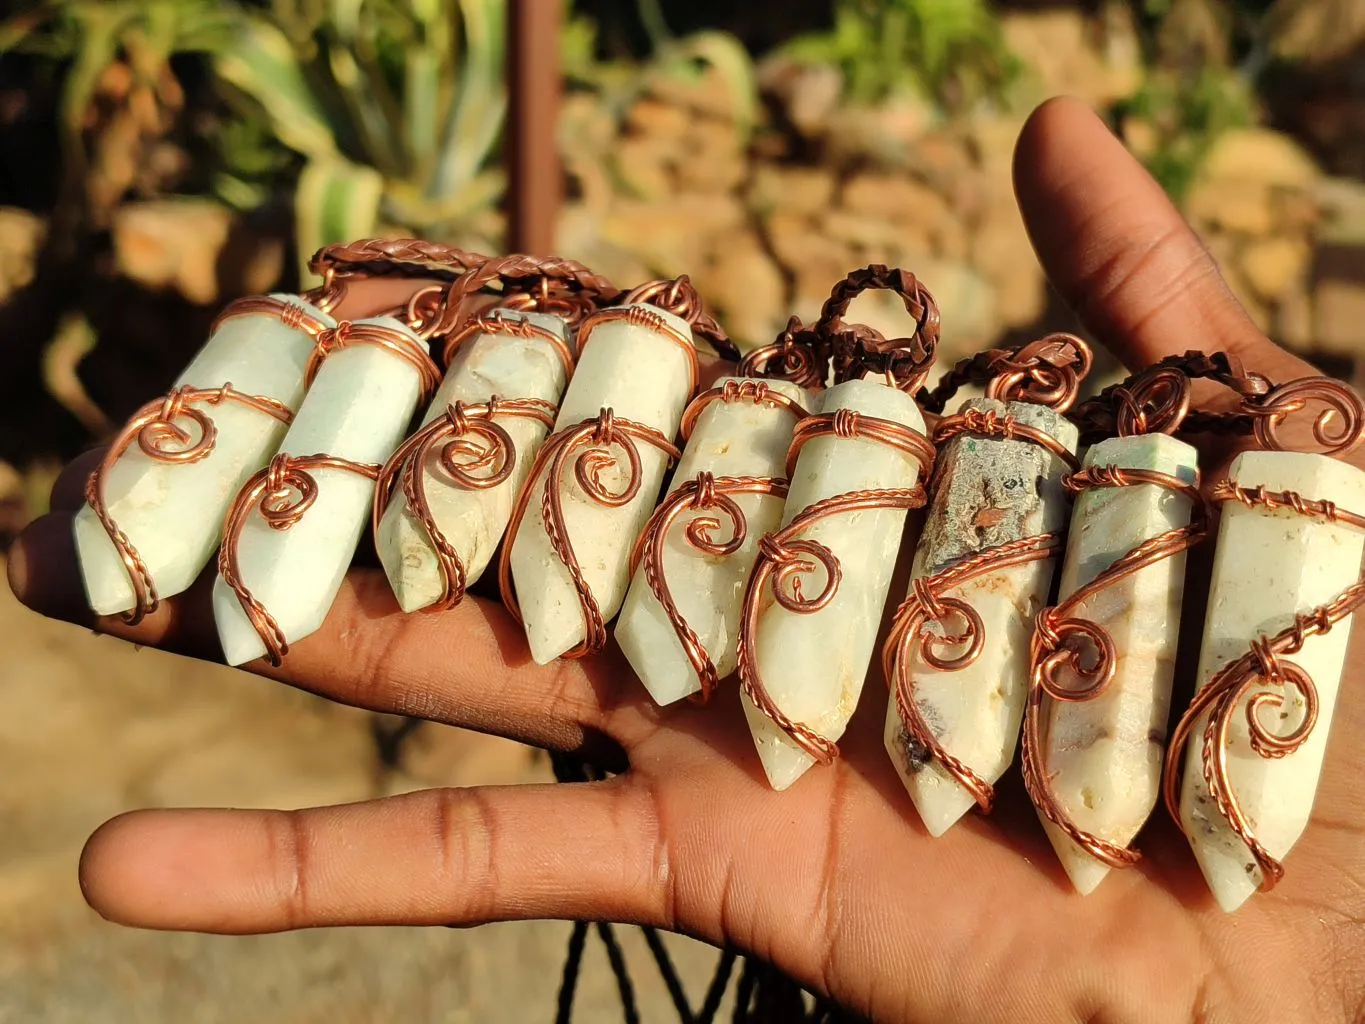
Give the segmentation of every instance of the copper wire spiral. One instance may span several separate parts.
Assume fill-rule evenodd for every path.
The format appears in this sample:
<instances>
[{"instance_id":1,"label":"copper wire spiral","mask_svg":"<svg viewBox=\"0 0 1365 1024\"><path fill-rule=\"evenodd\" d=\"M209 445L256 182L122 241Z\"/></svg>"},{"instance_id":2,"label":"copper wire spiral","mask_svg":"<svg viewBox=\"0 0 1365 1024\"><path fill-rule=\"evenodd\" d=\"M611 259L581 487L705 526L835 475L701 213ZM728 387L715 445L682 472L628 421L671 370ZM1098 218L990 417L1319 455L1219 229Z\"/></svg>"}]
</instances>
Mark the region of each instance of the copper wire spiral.
<instances>
[{"instance_id":1,"label":"copper wire spiral","mask_svg":"<svg viewBox=\"0 0 1365 1024\"><path fill-rule=\"evenodd\" d=\"M84 497L97 517L124 565L134 592L135 605L121 617L129 624L136 624L160 605L157 590L149 569L126 533L119 527L109 511L105 491L106 478L115 465L134 443L149 459L168 464L194 463L208 457L215 448L218 428L210 416L194 404L217 405L229 400L288 424L294 415L288 406L270 397L248 395L235 390L229 382L220 387L208 389L182 386L145 405L134 414L113 441L87 480ZM194 429L181 425L180 420L188 420Z\"/></svg>"},{"instance_id":2,"label":"copper wire spiral","mask_svg":"<svg viewBox=\"0 0 1365 1024\"><path fill-rule=\"evenodd\" d=\"M738 644L738 663L742 690L752 704L818 763L827 764L839 755L837 744L783 713L771 697L763 681L756 650L761 600L768 589L777 605L794 614L812 614L827 606L837 593L843 573L838 557L827 546L800 536L803 531L822 520L842 514L883 509L910 509L922 506L927 498L924 484L917 482L913 487L856 490L816 502L797 514L786 526L759 539L758 556L745 593ZM917 462L921 481L933 467L934 448L922 434L902 424L845 410L808 417L798 423L786 462L789 479L803 445L821 436L868 440L894 448ZM823 575L823 584L815 596L806 596L802 580L818 571Z\"/></svg>"},{"instance_id":3,"label":"copper wire spiral","mask_svg":"<svg viewBox=\"0 0 1365 1024\"><path fill-rule=\"evenodd\" d=\"M1323 377L1308 377L1290 381L1274 388L1261 398L1244 403L1244 409L1253 419L1253 437L1262 449L1280 451L1290 450L1280 436L1280 428L1287 418L1314 403L1319 403L1324 407L1315 418L1312 427L1312 437L1323 455L1338 455L1346 453L1358 445L1365 430L1365 404L1354 390L1340 382ZM1303 450L1301 445L1291 450Z\"/></svg>"},{"instance_id":4,"label":"copper wire spiral","mask_svg":"<svg viewBox=\"0 0 1365 1024\"><path fill-rule=\"evenodd\" d=\"M1310 674L1289 658L1301 651L1309 637L1325 634L1365 603L1365 580L1363 576L1330 602L1296 615L1289 626L1272 636L1261 636L1244 654L1221 667L1198 692L1174 729L1163 773L1163 798L1168 811L1183 831L1178 797L1185 751L1202 714L1209 714L1202 735L1201 757L1204 781L1219 813L1250 852L1262 875L1261 890L1269 890L1283 877L1284 867L1261 843L1232 786L1228 772L1229 729L1239 708L1243 708L1251 748L1262 758L1277 759L1297 751L1311 734L1319 714L1319 695ZM1365 529L1365 515L1339 508L1328 500L1308 499L1293 491L1270 491L1263 487L1245 488L1226 480L1212 488L1211 499L1219 502L1236 501L1250 508L1287 509L1297 514L1361 530ZM1304 701L1303 718L1289 734L1280 734L1267 727L1261 712L1285 707L1287 687L1292 687ZM1275 687L1252 694L1252 689L1265 684Z\"/></svg>"},{"instance_id":5,"label":"copper wire spiral","mask_svg":"<svg viewBox=\"0 0 1365 1024\"><path fill-rule=\"evenodd\" d=\"M573 462L573 476L584 496L602 507L619 508L631 502L641 490L643 475L637 442L645 442L675 461L681 454L668 438L649 425L615 417L613 410L605 406L595 417L557 431L542 445L514 506L499 561L499 585L504 604L517 621L522 621L511 575L511 551L537 485L544 477L541 510L546 535L557 557L567 571L579 599L585 627L585 639L563 657L576 658L601 651L607 643L606 622L578 561L564 514L563 495L570 456L578 453ZM621 466L622 455L628 480L619 491L609 490L600 477L608 468Z\"/></svg>"},{"instance_id":6,"label":"copper wire spiral","mask_svg":"<svg viewBox=\"0 0 1365 1024\"><path fill-rule=\"evenodd\" d=\"M1076 495L1092 489L1153 485L1186 498L1192 504L1189 524L1167 530L1139 543L1057 605L1042 609L1036 618L1030 657L1030 681L1021 744L1022 775L1031 799L1041 813L1087 853L1111 867L1127 867L1141 857L1135 850L1112 843L1077 826L1056 795L1043 748L1043 699L1077 704L1103 695L1115 675L1118 656L1113 640L1103 625L1074 615L1083 602L1116 583L1198 544L1207 533L1208 509L1195 480L1192 484L1153 470L1092 466L1063 478L1065 487ZM1067 667L1081 686L1067 686L1058 674Z\"/></svg>"},{"instance_id":7,"label":"copper wire spiral","mask_svg":"<svg viewBox=\"0 0 1365 1024\"><path fill-rule=\"evenodd\" d=\"M557 406L539 399L502 399L492 395L486 403L468 404L458 401L406 440L384 465L377 478L372 511L372 527L377 537L381 520L395 489L403 491L406 513L418 521L434 549L443 580L443 592L435 606L446 610L461 602L466 588L466 571L460 556L435 520L428 497L427 478L435 473L427 466L433 453L448 485L465 490L491 489L507 481L514 471L518 455L513 440L495 420L499 415L535 419L548 429L553 426Z\"/></svg>"},{"instance_id":8,"label":"copper wire spiral","mask_svg":"<svg viewBox=\"0 0 1365 1024\"><path fill-rule=\"evenodd\" d=\"M284 531L294 526L315 502L319 486L312 472L321 469L341 470L376 480L381 469L378 464L360 463L325 454L299 456L277 453L266 468L249 479L235 499L226 518L223 543L218 555L218 569L223 582L232 589L249 621L264 643L267 660L278 667L289 650L288 641L277 622L242 579L238 550L241 533L251 513L256 510L271 529Z\"/></svg>"},{"instance_id":9,"label":"copper wire spiral","mask_svg":"<svg viewBox=\"0 0 1365 1024\"><path fill-rule=\"evenodd\" d=\"M940 744L920 710L914 694L914 654L934 671L956 672L976 662L986 643L984 623L973 607L960 598L946 596L948 592L984 575L1056 556L1063 544L1061 532L1049 532L997 545L972 554L933 575L916 580L894 617L891 632L883 648L883 665L902 723L913 747L939 763L973 798L982 810L989 813L994 801L994 787ZM1050 434L989 410L969 409L940 421L932 437L940 448L953 438L966 434L1003 440L1020 440L1039 445L1074 471L1079 468L1075 455ZM1074 395L1077 381L1064 382L1063 388L1048 378L1042 383L1052 401L1065 406ZM1026 372L1010 366L1002 371L1010 376L999 390L1004 392L1029 387ZM946 628L949 620L955 616L964 629L955 635ZM943 652L965 646L967 650L948 658ZM937 622L943 631L940 635L927 628Z\"/></svg>"},{"instance_id":10,"label":"copper wire spiral","mask_svg":"<svg viewBox=\"0 0 1365 1024\"><path fill-rule=\"evenodd\" d=\"M632 572L643 561L646 582L662 608L699 680L700 690L696 698L702 703L708 701L719 680L715 664L700 638L682 615L667 581L663 556L666 539L680 516L694 512L699 514L684 527L684 537L692 549L707 557L730 557L740 549L750 533L746 515L733 498L737 494L759 494L785 499L787 480L769 477L717 477L705 472L675 488L654 512L637 541L632 557ZM784 409L800 419L808 414L797 402L772 389L762 380L730 380L697 396L683 413L681 431L684 441L690 437L700 413L714 402L734 403L744 402ZM729 540L717 541L715 532L722 527L719 519L704 512L722 512L729 523Z\"/></svg>"},{"instance_id":11,"label":"copper wire spiral","mask_svg":"<svg viewBox=\"0 0 1365 1024\"><path fill-rule=\"evenodd\" d=\"M739 362L739 374L746 377L773 378L785 380L804 388L811 389L821 387L826 381L829 359L818 352L819 340L814 332L803 327L798 317L792 316L783 332L774 343L752 349Z\"/></svg>"}]
</instances>

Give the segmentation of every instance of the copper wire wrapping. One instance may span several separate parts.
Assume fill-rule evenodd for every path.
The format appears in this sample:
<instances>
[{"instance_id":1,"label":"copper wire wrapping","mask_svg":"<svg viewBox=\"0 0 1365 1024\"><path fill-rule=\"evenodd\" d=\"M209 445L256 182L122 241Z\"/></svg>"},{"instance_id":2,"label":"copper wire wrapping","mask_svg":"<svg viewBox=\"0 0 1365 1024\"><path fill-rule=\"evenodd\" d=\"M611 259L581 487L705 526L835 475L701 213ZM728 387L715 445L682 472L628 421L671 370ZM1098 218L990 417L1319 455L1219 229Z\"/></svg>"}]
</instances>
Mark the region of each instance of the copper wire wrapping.
<instances>
[{"instance_id":1,"label":"copper wire wrapping","mask_svg":"<svg viewBox=\"0 0 1365 1024\"><path fill-rule=\"evenodd\" d=\"M1171 816L1183 830L1179 809L1179 792L1185 749L1201 715L1209 713L1202 735L1201 759L1205 784L1221 816L1250 852L1262 874L1261 890L1269 890L1283 877L1283 866L1256 837L1253 825L1242 808L1229 779L1227 758L1232 720L1243 703L1250 747L1262 758L1282 758L1300 748L1315 727L1319 711L1319 695L1312 679L1302 667L1287 659L1302 650L1309 636L1323 635L1365 603L1365 575L1330 602L1296 615L1290 625L1272 636L1261 636L1244 654L1221 667L1198 692L1174 729L1163 773L1163 799ZM1263 487L1245 488L1230 480L1217 483L1210 493L1214 502L1236 501L1253 508L1280 509L1365 531L1365 515L1344 509L1327 500L1308 499L1294 491L1270 491ZM1287 686L1297 691L1304 704L1302 719L1289 734L1280 734L1267 727L1260 713L1284 708ZM1264 683L1276 688L1250 693Z\"/></svg>"},{"instance_id":2,"label":"copper wire wrapping","mask_svg":"<svg viewBox=\"0 0 1365 1024\"><path fill-rule=\"evenodd\" d=\"M445 311L434 333L449 334L467 318L466 305L468 300L491 285L501 283L504 289L504 300L520 288L524 306L539 308L539 296L543 295L547 313L557 306L570 314L569 320L579 321L586 310L596 308L619 295L619 290L609 280L576 261L554 257L539 257L522 254L514 254L488 260L457 279L450 288L445 304Z\"/></svg>"},{"instance_id":3,"label":"copper wire wrapping","mask_svg":"<svg viewBox=\"0 0 1365 1024\"><path fill-rule=\"evenodd\" d=\"M378 464L360 463L325 454L299 456L277 453L267 467L250 478L234 500L226 519L223 543L218 555L218 569L223 582L232 589L249 621L264 643L269 663L278 667L289 650L287 638L272 615L254 595L242 579L237 549L241 533L252 511L257 510L271 529L284 531L294 526L314 503L318 493L318 483L311 471L322 469L342 470L375 480L382 469Z\"/></svg>"},{"instance_id":4,"label":"copper wire wrapping","mask_svg":"<svg viewBox=\"0 0 1365 1024\"><path fill-rule=\"evenodd\" d=\"M782 379L807 389L819 388L825 384L828 372L827 355L822 361L814 332L803 327L798 317L792 316L783 332L774 343L756 348L745 354L739 363L738 374L747 377L762 377Z\"/></svg>"},{"instance_id":5,"label":"copper wire wrapping","mask_svg":"<svg viewBox=\"0 0 1365 1024\"><path fill-rule=\"evenodd\" d=\"M701 704L707 702L719 681L715 664L695 631L684 619L668 584L663 560L665 541L680 515L692 512L700 513L683 528L687 543L702 556L727 557L737 552L750 534L746 515L733 498L737 494L760 494L780 498L787 496L787 480L769 477L716 477L705 471L674 489L654 512L637 541L632 557L632 572L643 561L646 582L662 608L699 680L700 690L696 697ZM789 397L773 390L762 380L730 380L697 396L689 405L682 418L681 435L688 440L702 411L713 402L750 402L787 410L799 419L809 415L801 405ZM722 526L719 519L701 513L721 511L730 523L729 540L717 541L715 533Z\"/></svg>"},{"instance_id":6,"label":"copper wire wrapping","mask_svg":"<svg viewBox=\"0 0 1365 1024\"><path fill-rule=\"evenodd\" d=\"M462 601L466 585L466 571L460 557L435 520L428 500L426 478L433 471L428 468L429 456L435 452L438 464L450 486L472 490L490 489L503 483L511 476L518 458L514 442L496 420L498 416L528 417L544 424L547 429L552 428L557 406L539 399L501 399L493 395L486 403L466 404L456 400L443 413L403 442L386 463L377 477L372 512L372 527L377 536L383 513L396 487L403 491L406 512L420 523L434 549L443 580L443 592L435 606L447 610Z\"/></svg>"},{"instance_id":7,"label":"copper wire wrapping","mask_svg":"<svg viewBox=\"0 0 1365 1024\"><path fill-rule=\"evenodd\" d=\"M1164 531L1138 544L1055 606L1042 609L1036 619L1030 654L1030 679L1021 744L1022 773L1026 788L1039 811L1087 853L1111 867L1128 867L1141 857L1135 850L1115 844L1078 827L1057 797L1044 756L1042 730L1043 698L1072 703L1089 701L1103 694L1115 675L1118 653L1107 630L1101 624L1075 615L1082 603L1119 581L1196 545L1207 534L1208 508L1198 488L1198 478L1189 483L1153 470L1092 466L1064 477L1064 486L1075 495L1091 489L1153 485L1184 497L1192 503L1190 523ZM1068 688L1058 675L1065 666L1082 685Z\"/></svg>"},{"instance_id":8,"label":"copper wire wrapping","mask_svg":"<svg viewBox=\"0 0 1365 1024\"><path fill-rule=\"evenodd\" d=\"M145 405L134 414L113 441L86 482L85 499L99 520L124 565L134 592L135 606L121 617L129 624L135 625L159 606L159 599L155 583L142 557L109 512L105 495L105 481L109 472L134 442L148 458L167 464L193 463L208 457L214 449L217 438L217 428L213 420L193 404L217 405L229 400L289 424L294 414L285 404L269 397L248 395L234 389L230 382L220 387L205 389L184 385ZM186 418L194 427L193 432L176 422Z\"/></svg>"},{"instance_id":9,"label":"copper wire wrapping","mask_svg":"<svg viewBox=\"0 0 1365 1024\"><path fill-rule=\"evenodd\" d=\"M626 505L639 493L643 478L637 441L642 441L664 453L672 461L680 457L680 451L661 432L646 424L616 418L612 409L604 406L597 416L557 431L544 442L517 498L504 541L498 567L499 585L503 602L515 619L522 621L511 576L511 554L514 543L536 487L544 475L541 511L546 534L556 555L569 574L580 602L585 626L585 639L563 656L574 659L602 650L608 641L605 620L578 561L565 518L563 504L564 471L568 468L570 455L585 447L573 462L573 476L586 498L602 506L616 508ZM623 466L614 449L624 456L627 479L620 491L610 491L600 478L608 468Z\"/></svg>"},{"instance_id":10,"label":"copper wire wrapping","mask_svg":"<svg viewBox=\"0 0 1365 1024\"><path fill-rule=\"evenodd\" d=\"M756 649L761 599L767 588L779 606L795 614L811 614L827 606L838 590L843 573L837 556L825 545L799 536L805 529L822 520L845 513L883 509L909 509L923 506L927 496L923 483L918 482L911 488L859 489L816 502L795 516L787 525L760 538L758 556L745 593L738 644L738 663L742 690L752 704L818 763L827 764L839 755L837 744L784 714L769 695L758 666ZM932 469L934 448L922 434L902 424L845 410L811 416L798 423L788 455L786 472L790 479L801 448L815 438L832 435L844 439L862 439L890 446L918 462L922 481ZM802 580L820 569L825 582L814 596L806 596Z\"/></svg>"},{"instance_id":11,"label":"copper wire wrapping","mask_svg":"<svg viewBox=\"0 0 1365 1024\"><path fill-rule=\"evenodd\" d=\"M1244 410L1253 417L1253 436L1261 449L1282 451L1287 450L1278 430L1286 418L1315 402L1324 406L1312 423L1312 436L1324 456L1345 454L1359 443L1365 428L1365 404L1354 390L1339 382L1322 377L1308 377L1290 381L1274 388L1260 399L1244 403Z\"/></svg>"},{"instance_id":12,"label":"copper wire wrapping","mask_svg":"<svg viewBox=\"0 0 1365 1024\"><path fill-rule=\"evenodd\" d=\"M722 357L738 362L741 354L716 319L705 309L701 297L686 274L675 279L647 282L626 293L617 304L624 305L644 303L674 314L688 322L694 333L707 340Z\"/></svg>"},{"instance_id":13,"label":"copper wire wrapping","mask_svg":"<svg viewBox=\"0 0 1365 1024\"><path fill-rule=\"evenodd\" d=\"M966 668L977 660L986 642L984 624L971 604L946 593L986 574L1053 557L1062 548L1062 533L1049 532L994 546L967 556L948 568L914 582L909 595L894 614L892 628L883 649L883 667L903 725L913 749L936 761L971 795L983 812L990 812L994 799L994 787L946 749L939 741L920 712L914 693L913 659L915 652L933 670L951 672ZM932 438L938 447L963 434L1006 440L1020 440L1036 444L1064 462L1073 473L1080 467L1074 454L1052 435L992 411L969 409L939 421ZM1008 401L1001 395L1028 394L1044 397L1065 409L1075 397L1081 375L1069 375L1070 359L1055 377L1045 371L1038 377L1031 376L1041 350L1025 346L1012 364L999 365L999 386L987 390L990 397ZM961 634L947 631L948 620L954 616L964 626ZM941 653L965 645L967 649L953 658ZM936 634L927 628L937 622L944 632ZM1080 342L1080 350L1088 355L1088 349ZM1088 368L1088 359L1077 361Z\"/></svg>"},{"instance_id":14,"label":"copper wire wrapping","mask_svg":"<svg viewBox=\"0 0 1365 1024\"><path fill-rule=\"evenodd\" d=\"M355 322L342 320L333 328L326 328L317 335L315 347L311 353L305 371L305 383L311 385L326 358L333 353L345 348L362 344L374 345L387 350L410 364L420 375L422 395L429 395L440 382L440 371L427 352L424 344L415 340L409 333L377 323Z\"/></svg>"},{"instance_id":15,"label":"copper wire wrapping","mask_svg":"<svg viewBox=\"0 0 1365 1024\"><path fill-rule=\"evenodd\" d=\"M566 378L571 377L575 363L574 355L567 342L554 331L523 319L504 316L502 311L508 307L504 306L482 312L466 319L461 326L448 335L444 346L443 363L449 367L459 349L473 339L486 334L540 340L550 346L563 367Z\"/></svg>"}]
</instances>

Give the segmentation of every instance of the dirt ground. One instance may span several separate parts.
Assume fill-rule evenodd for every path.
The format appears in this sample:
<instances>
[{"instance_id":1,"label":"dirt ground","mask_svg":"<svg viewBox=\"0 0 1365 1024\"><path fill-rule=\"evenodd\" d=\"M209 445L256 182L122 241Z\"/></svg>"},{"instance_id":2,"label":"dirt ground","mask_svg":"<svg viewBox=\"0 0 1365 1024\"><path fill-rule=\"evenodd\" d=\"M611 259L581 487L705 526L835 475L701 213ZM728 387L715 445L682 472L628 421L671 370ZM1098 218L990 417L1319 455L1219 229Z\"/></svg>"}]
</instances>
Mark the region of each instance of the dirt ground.
<instances>
[{"instance_id":1,"label":"dirt ground","mask_svg":"<svg viewBox=\"0 0 1365 1024\"><path fill-rule=\"evenodd\" d=\"M544 756L518 745L439 726L424 727L402 772L384 768L377 757L368 716L241 672L142 649L28 613L0 584L0 1024L237 1024L340 1024L552 1021L569 925L558 922L515 923L470 929L338 929L245 938L135 931L104 922L84 905L75 876L78 854L85 837L106 818L135 807L189 805L294 807L354 800L441 783L543 781L551 776ZM575 1022L621 1021L620 1002L602 946L594 937L587 946ZM644 1022L678 1019L638 931L620 928ZM669 935L666 940L695 1004L700 1000L717 954L700 943Z\"/></svg>"}]
</instances>

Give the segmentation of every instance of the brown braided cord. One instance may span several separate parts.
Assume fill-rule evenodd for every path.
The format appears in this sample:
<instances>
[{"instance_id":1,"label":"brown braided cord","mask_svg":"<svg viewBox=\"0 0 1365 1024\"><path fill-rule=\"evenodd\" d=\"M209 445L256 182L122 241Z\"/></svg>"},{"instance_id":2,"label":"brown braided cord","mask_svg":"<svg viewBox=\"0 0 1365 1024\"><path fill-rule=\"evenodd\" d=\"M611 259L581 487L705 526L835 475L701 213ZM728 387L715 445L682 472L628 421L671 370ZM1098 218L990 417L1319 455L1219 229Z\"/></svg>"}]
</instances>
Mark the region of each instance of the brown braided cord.
<instances>
[{"instance_id":1,"label":"brown braided cord","mask_svg":"<svg viewBox=\"0 0 1365 1024\"><path fill-rule=\"evenodd\" d=\"M874 264L852 272L833 287L813 330L827 340L835 382L859 378L870 372L884 374L904 390L914 393L931 368L940 335L940 316L937 304L932 295L913 274L903 269ZM864 325L848 325L844 318L852 301L866 290L890 290L899 296L916 325L914 333L908 338L886 339L878 332Z\"/></svg>"},{"instance_id":2,"label":"brown braided cord","mask_svg":"<svg viewBox=\"0 0 1365 1024\"><path fill-rule=\"evenodd\" d=\"M488 262L489 257L466 251L455 246L413 238L369 238L347 243L340 243L324 246L309 261L310 271L327 279L334 275L361 272L371 276L386 274L429 275L448 278L461 275Z\"/></svg>"},{"instance_id":3,"label":"brown braided cord","mask_svg":"<svg viewBox=\"0 0 1365 1024\"><path fill-rule=\"evenodd\" d=\"M553 283L583 299L592 308L599 308L615 301L620 291L611 281L576 261L557 257L541 257L522 254L514 254L490 259L460 277L450 289L446 301L447 314L434 332L443 335L456 326L468 298L496 283L502 284L505 293L523 289L533 294L537 286Z\"/></svg>"},{"instance_id":4,"label":"brown braided cord","mask_svg":"<svg viewBox=\"0 0 1365 1024\"><path fill-rule=\"evenodd\" d=\"M1269 890L1284 876L1283 866L1256 837L1253 825L1240 804L1228 774L1229 728L1239 708L1243 708L1252 748L1263 759L1283 758L1298 749L1309 738L1319 716L1319 696L1313 680L1301 666L1286 659L1302 650L1309 637L1326 633L1365 604L1365 579L1361 577L1330 602L1295 616L1291 624L1273 636L1260 636L1244 654L1222 666L1192 700L1173 732L1163 773L1163 798L1169 813L1183 831L1178 802L1183 760L1198 718L1208 711L1201 747L1202 775L1219 813L1250 852L1262 874L1261 890ZM1215 485L1210 496L1215 502L1237 501L1250 508L1285 509L1301 515L1358 529L1365 529L1365 515L1337 507L1332 501L1308 499L1293 491L1270 491L1263 487L1245 488L1230 480ZM1303 718L1290 734L1281 735L1267 729L1261 717L1262 709L1284 708L1287 687L1293 687L1304 700ZM1277 688L1249 694L1260 683L1270 683Z\"/></svg>"},{"instance_id":5,"label":"brown braided cord","mask_svg":"<svg viewBox=\"0 0 1365 1024\"><path fill-rule=\"evenodd\" d=\"M985 350L960 361L942 376L932 390L921 389L916 397L921 407L936 414L941 413L961 387L969 385L988 389L988 396L1003 401L1023 401L1044 405L1060 413L1066 412L1075 401L1081 383L1092 368L1093 356L1089 346L1076 335L1060 332L1011 348Z\"/></svg>"}]
</instances>

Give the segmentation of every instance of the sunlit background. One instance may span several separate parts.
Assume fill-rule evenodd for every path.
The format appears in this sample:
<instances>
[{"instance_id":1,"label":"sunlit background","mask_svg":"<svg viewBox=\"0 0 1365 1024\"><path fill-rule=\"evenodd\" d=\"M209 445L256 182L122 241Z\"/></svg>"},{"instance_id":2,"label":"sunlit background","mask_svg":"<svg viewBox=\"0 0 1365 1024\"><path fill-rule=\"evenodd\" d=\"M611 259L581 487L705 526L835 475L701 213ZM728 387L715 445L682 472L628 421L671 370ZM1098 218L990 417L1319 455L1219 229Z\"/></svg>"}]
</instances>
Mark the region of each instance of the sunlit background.
<instances>
[{"instance_id":1,"label":"sunlit background","mask_svg":"<svg viewBox=\"0 0 1365 1024\"><path fill-rule=\"evenodd\" d=\"M554 247L626 286L687 272L742 347L769 342L791 314L813 318L833 282L851 268L877 261L914 270L941 302L945 359L1076 325L1046 288L1014 205L1009 171L1013 141L1028 110L1047 95L1068 92L1099 108L1192 220L1255 321L1275 338L1349 380L1365 369L1365 4L1357 0L1143 0L1058 4L972 0L672 0L532 0L557 17L564 96L553 138L562 165L564 201L553 224ZM11 5L0 27L0 547L43 508L56 469L166 387L202 340L217 308L241 294L312 286L301 267L320 244L372 235L416 235L493 253L506 249L507 0L54 1ZM132 648L25 614L5 592L0 598L0 1021L107 1022L551 1020L567 925L535 923L462 932L391 930L235 939L139 934L104 925L83 907L73 873L80 842L105 816L153 803L286 807L363 798L427 785L548 779L542 758L513 744L432 725L394 743L394 725L244 675ZM600 947L589 946L576 1020L620 1020L618 995ZM645 1020L672 1020L669 999L636 935L624 935ZM670 945L694 989L704 985L712 954L680 939Z\"/></svg>"}]
</instances>

